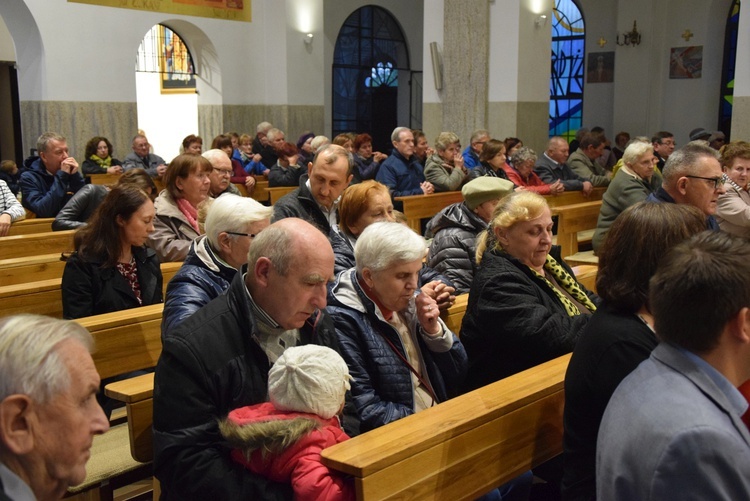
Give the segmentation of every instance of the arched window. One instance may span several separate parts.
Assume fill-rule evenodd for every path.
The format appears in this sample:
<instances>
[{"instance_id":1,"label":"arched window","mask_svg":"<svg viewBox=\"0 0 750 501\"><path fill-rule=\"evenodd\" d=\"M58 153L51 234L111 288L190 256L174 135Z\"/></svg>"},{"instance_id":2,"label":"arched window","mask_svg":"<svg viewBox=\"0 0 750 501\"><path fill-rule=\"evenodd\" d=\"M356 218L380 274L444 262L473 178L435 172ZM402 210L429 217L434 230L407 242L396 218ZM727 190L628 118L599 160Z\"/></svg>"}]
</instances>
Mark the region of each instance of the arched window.
<instances>
[{"instance_id":1,"label":"arched window","mask_svg":"<svg viewBox=\"0 0 750 501\"><path fill-rule=\"evenodd\" d=\"M730 8L726 26L723 63L718 128L730 138L733 103L733 91L735 75L735 66L737 50L738 25L739 21L740 0L734 0Z\"/></svg>"},{"instance_id":2,"label":"arched window","mask_svg":"<svg viewBox=\"0 0 750 501\"><path fill-rule=\"evenodd\" d=\"M340 30L336 42L333 59L332 98L332 135L347 132L368 132L373 136L373 149L389 148L391 131L398 125L399 96L399 92L410 92L409 85L402 85L409 82L410 68L407 45L402 31L395 19L388 11L376 6L365 6L352 13L346 20Z\"/></svg>"},{"instance_id":3,"label":"arched window","mask_svg":"<svg viewBox=\"0 0 750 501\"><path fill-rule=\"evenodd\" d=\"M178 92L194 92L196 87L193 60L189 50L180 36L165 25L159 24L152 27L150 31L146 34L137 52L136 71L140 72L161 73L161 89L163 93Z\"/></svg>"},{"instance_id":4,"label":"arched window","mask_svg":"<svg viewBox=\"0 0 750 501\"><path fill-rule=\"evenodd\" d=\"M584 60L585 49L584 22L579 8L573 0L555 0L555 6L553 10L550 97L550 113L549 136L563 136L569 141L573 139L577 130L581 127L582 119Z\"/></svg>"}]
</instances>

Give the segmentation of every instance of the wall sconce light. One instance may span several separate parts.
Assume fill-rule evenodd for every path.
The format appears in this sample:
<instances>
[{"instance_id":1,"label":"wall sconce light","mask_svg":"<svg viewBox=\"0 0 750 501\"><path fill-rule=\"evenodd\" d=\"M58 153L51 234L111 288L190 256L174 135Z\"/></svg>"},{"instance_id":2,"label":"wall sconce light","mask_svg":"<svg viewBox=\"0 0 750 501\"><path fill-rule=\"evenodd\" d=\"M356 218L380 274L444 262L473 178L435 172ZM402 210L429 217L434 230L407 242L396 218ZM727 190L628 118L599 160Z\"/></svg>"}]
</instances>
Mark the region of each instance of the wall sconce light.
<instances>
[{"instance_id":1,"label":"wall sconce light","mask_svg":"<svg viewBox=\"0 0 750 501\"><path fill-rule=\"evenodd\" d=\"M312 44L314 36L312 33L307 33L304 38L303 40L305 45L309 46Z\"/></svg>"},{"instance_id":2,"label":"wall sconce light","mask_svg":"<svg viewBox=\"0 0 750 501\"><path fill-rule=\"evenodd\" d=\"M548 17L544 14L538 16L535 20L535 25L538 29L539 28L543 26L546 26Z\"/></svg>"},{"instance_id":3,"label":"wall sconce light","mask_svg":"<svg viewBox=\"0 0 750 501\"><path fill-rule=\"evenodd\" d=\"M622 42L620 38L620 34L617 34L616 41L617 45L623 46L627 45L638 46L641 42L641 33L637 29L637 25L634 19L633 29L629 32L623 33L623 37Z\"/></svg>"}]
</instances>

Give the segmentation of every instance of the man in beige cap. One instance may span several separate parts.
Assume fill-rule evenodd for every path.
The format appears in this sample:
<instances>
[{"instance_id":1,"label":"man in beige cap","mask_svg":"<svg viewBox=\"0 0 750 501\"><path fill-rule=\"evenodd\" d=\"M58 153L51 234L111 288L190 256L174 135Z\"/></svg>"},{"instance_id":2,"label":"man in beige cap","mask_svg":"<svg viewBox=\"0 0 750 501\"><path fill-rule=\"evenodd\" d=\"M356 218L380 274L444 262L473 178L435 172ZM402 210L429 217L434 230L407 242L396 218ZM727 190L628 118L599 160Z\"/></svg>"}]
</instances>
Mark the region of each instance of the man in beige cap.
<instances>
[{"instance_id":1,"label":"man in beige cap","mask_svg":"<svg viewBox=\"0 0 750 501\"><path fill-rule=\"evenodd\" d=\"M433 217L427 225L427 238L434 237L429 249L428 266L450 279L454 284L457 294L468 293L472 283L475 257L475 238L481 231L485 230L500 199L513 192L515 185L506 179L482 176L466 183L461 190L464 201L446 207Z\"/></svg>"}]
</instances>

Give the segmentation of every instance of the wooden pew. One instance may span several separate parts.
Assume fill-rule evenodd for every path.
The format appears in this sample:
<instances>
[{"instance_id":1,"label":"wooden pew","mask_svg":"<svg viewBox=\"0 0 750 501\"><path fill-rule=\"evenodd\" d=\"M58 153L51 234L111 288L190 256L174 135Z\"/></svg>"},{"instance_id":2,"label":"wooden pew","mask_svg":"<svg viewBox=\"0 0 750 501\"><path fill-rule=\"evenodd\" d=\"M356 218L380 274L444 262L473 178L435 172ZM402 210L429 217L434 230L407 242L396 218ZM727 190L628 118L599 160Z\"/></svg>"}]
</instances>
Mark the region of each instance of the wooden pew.
<instances>
[{"instance_id":1,"label":"wooden pew","mask_svg":"<svg viewBox=\"0 0 750 501\"><path fill-rule=\"evenodd\" d=\"M0 260L0 286L6 286L26 283L57 278L61 278L66 261L62 261L60 253L54 253L28 257L7 259Z\"/></svg>"},{"instance_id":2,"label":"wooden pew","mask_svg":"<svg viewBox=\"0 0 750 501\"><path fill-rule=\"evenodd\" d=\"M62 319L62 300L61 281L61 274L56 278L0 287L0 317L22 313L36 313ZM163 277L163 291L165 294L168 283L183 263L177 262L161 263L161 269Z\"/></svg>"},{"instance_id":3,"label":"wooden pew","mask_svg":"<svg viewBox=\"0 0 750 501\"><path fill-rule=\"evenodd\" d=\"M593 189L589 197L584 197L582 191L566 191L558 195L546 195L545 198L548 204L551 208L561 206L570 205L594 201L601 200L606 189L606 187L599 187Z\"/></svg>"},{"instance_id":4,"label":"wooden pew","mask_svg":"<svg viewBox=\"0 0 750 501\"><path fill-rule=\"evenodd\" d=\"M456 297L455 303L449 308L441 313L441 318L449 329L458 336L460 332L463 317L466 311L469 294L463 294Z\"/></svg>"},{"instance_id":5,"label":"wooden pew","mask_svg":"<svg viewBox=\"0 0 750 501\"><path fill-rule=\"evenodd\" d=\"M119 180L122 174L104 174L93 174L86 176L90 181L91 184L102 185L112 185L116 184Z\"/></svg>"},{"instance_id":6,"label":"wooden pew","mask_svg":"<svg viewBox=\"0 0 750 501\"><path fill-rule=\"evenodd\" d=\"M282 197L298 188L298 186L281 186L279 187L271 187L267 188L269 195L269 201L272 206Z\"/></svg>"},{"instance_id":7,"label":"wooden pew","mask_svg":"<svg viewBox=\"0 0 750 501\"><path fill-rule=\"evenodd\" d=\"M592 292L596 292L596 278L598 270L598 265L578 265L571 267L576 277L577 281L583 285Z\"/></svg>"},{"instance_id":8,"label":"wooden pew","mask_svg":"<svg viewBox=\"0 0 750 501\"><path fill-rule=\"evenodd\" d=\"M399 420L324 450L322 456L324 464L332 469L353 476L358 500L413 499L430 499L471 500L560 454L562 449L564 389L563 382L570 355L559 358L448 401L414 415Z\"/></svg>"},{"instance_id":9,"label":"wooden pew","mask_svg":"<svg viewBox=\"0 0 750 501\"><path fill-rule=\"evenodd\" d=\"M73 236L76 230L66 230L65 231L38 233L32 234L0 237L0 259L4 260L7 259L41 255L44 254L60 253L73 250Z\"/></svg>"},{"instance_id":10,"label":"wooden pew","mask_svg":"<svg viewBox=\"0 0 750 501\"><path fill-rule=\"evenodd\" d=\"M92 355L97 370L102 379L133 371L155 367L161 352L161 323L163 304L153 305L79 319L75 320L90 331L95 341L95 350ZM152 476L151 465L146 462L134 460L128 453L130 449L130 437L128 424L114 426L104 435L95 437L91 459L87 465L87 477L82 485L69 489L69 493L78 493L76 499L111 499L114 489Z\"/></svg>"},{"instance_id":11,"label":"wooden pew","mask_svg":"<svg viewBox=\"0 0 750 501\"><path fill-rule=\"evenodd\" d=\"M55 218L34 218L30 219L26 219L12 223L9 232L9 236L26 235L39 233L52 232L52 223Z\"/></svg>"},{"instance_id":12,"label":"wooden pew","mask_svg":"<svg viewBox=\"0 0 750 501\"><path fill-rule=\"evenodd\" d=\"M551 209L552 215L558 216L557 235L557 243L561 248L563 259L578 252L578 232L594 229L595 230L602 202L598 200L563 206L556 206Z\"/></svg>"},{"instance_id":13,"label":"wooden pew","mask_svg":"<svg viewBox=\"0 0 750 501\"><path fill-rule=\"evenodd\" d=\"M256 179L256 184L252 194L251 195L255 200L261 203L268 203L269 201L270 195L268 191L268 181L266 177L257 176Z\"/></svg>"},{"instance_id":14,"label":"wooden pew","mask_svg":"<svg viewBox=\"0 0 750 501\"><path fill-rule=\"evenodd\" d=\"M403 212L407 220L407 225L417 233L421 234L421 220L425 218L431 218L438 212L449 205L464 201L460 191L449 191L424 195L415 195L395 197L395 200L401 202L403 206Z\"/></svg>"}]
</instances>

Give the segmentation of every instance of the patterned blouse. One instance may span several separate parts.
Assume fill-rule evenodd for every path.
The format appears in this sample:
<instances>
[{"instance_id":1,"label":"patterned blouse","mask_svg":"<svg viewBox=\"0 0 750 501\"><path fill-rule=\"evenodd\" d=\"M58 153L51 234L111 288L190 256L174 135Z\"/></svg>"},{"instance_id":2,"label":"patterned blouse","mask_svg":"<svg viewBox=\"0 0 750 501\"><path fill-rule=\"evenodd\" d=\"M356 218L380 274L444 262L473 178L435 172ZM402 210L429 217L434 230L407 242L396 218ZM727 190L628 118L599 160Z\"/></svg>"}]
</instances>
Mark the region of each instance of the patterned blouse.
<instances>
[{"instance_id":1,"label":"patterned blouse","mask_svg":"<svg viewBox=\"0 0 750 501\"><path fill-rule=\"evenodd\" d=\"M137 265L134 257L131 257L130 263L117 263L116 267L118 271L128 282L134 294L140 305L142 304L141 292L137 274Z\"/></svg>"}]
</instances>

